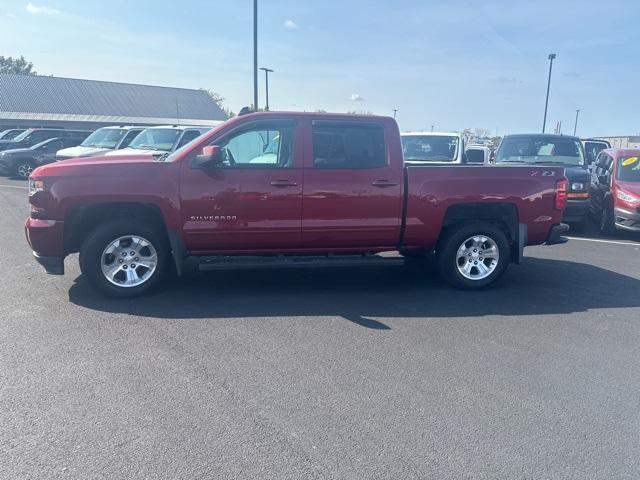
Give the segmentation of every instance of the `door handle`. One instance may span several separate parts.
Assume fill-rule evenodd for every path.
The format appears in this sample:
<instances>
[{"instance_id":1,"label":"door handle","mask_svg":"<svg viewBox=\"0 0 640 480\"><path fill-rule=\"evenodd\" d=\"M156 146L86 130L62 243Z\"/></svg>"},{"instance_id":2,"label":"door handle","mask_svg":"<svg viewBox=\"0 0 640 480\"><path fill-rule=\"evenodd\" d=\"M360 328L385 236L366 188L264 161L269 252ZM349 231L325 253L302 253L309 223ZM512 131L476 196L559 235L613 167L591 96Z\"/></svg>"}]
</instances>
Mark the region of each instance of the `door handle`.
<instances>
[{"instance_id":1,"label":"door handle","mask_svg":"<svg viewBox=\"0 0 640 480\"><path fill-rule=\"evenodd\" d=\"M298 186L296 182L292 182L288 180L275 180L270 182L270 185L275 187L282 188Z\"/></svg>"},{"instance_id":2,"label":"door handle","mask_svg":"<svg viewBox=\"0 0 640 480\"><path fill-rule=\"evenodd\" d=\"M371 183L372 186L382 188L398 186L398 183L394 183L387 180L377 180Z\"/></svg>"}]
</instances>

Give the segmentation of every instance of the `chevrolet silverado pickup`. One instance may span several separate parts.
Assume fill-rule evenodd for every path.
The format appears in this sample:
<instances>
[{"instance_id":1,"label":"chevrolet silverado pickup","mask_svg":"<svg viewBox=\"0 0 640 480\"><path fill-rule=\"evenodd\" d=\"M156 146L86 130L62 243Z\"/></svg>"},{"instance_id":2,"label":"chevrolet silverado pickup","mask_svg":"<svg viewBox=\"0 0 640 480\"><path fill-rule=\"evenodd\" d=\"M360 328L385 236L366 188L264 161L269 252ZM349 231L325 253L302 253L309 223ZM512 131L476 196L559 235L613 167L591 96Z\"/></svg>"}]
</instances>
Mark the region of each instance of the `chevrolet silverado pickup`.
<instances>
[{"instance_id":1,"label":"chevrolet silverado pickup","mask_svg":"<svg viewBox=\"0 0 640 480\"><path fill-rule=\"evenodd\" d=\"M399 264L408 256L428 255L435 260L444 279L458 288L479 289L495 282L511 262L520 263L525 245L562 243L567 226L560 223L568 192L562 167L531 165L493 168L404 165L399 128L393 119L385 117L315 113L264 112L237 116L171 154L72 159L36 168L29 181L30 215L26 223L26 236L36 259L51 274L64 274L64 257L78 251L82 274L96 290L115 297L132 297L151 290L168 269L180 276L193 269L206 270L238 268L341 266ZM401 255L379 255L393 250Z\"/></svg>"}]
</instances>

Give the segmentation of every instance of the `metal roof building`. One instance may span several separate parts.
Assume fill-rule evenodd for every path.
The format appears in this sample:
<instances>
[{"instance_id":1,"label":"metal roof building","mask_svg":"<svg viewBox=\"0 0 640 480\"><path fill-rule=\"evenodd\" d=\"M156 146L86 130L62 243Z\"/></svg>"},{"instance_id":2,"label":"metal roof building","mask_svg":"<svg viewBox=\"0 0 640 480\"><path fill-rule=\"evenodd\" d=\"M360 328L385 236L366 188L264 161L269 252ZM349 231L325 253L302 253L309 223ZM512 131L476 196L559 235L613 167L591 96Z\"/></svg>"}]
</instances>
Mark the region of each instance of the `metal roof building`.
<instances>
[{"instance_id":1,"label":"metal roof building","mask_svg":"<svg viewBox=\"0 0 640 480\"><path fill-rule=\"evenodd\" d=\"M215 125L228 117L206 92L200 90L120 83L33 75L0 74L0 130L11 127L33 127L96 128L107 125L120 124L160 125L165 124L200 125Z\"/></svg>"}]
</instances>

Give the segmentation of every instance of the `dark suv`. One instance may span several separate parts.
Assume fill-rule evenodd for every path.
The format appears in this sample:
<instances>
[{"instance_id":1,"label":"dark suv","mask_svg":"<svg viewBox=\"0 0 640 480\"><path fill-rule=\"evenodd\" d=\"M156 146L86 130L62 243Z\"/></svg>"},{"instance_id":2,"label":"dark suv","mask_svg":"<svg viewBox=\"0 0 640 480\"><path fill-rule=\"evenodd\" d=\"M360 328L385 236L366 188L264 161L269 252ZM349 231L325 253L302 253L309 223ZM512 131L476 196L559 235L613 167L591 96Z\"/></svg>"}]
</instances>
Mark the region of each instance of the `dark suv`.
<instances>
[{"instance_id":1,"label":"dark suv","mask_svg":"<svg viewBox=\"0 0 640 480\"><path fill-rule=\"evenodd\" d=\"M54 162L56 159L56 152L61 149L75 146L82 142L80 138L67 137L65 138L52 138L27 148L10 149L0 152L0 175L12 176L26 180L32 171L39 166Z\"/></svg>"},{"instance_id":2,"label":"dark suv","mask_svg":"<svg viewBox=\"0 0 640 480\"><path fill-rule=\"evenodd\" d=\"M80 139L79 143L87 137L91 133L90 131L72 130L45 128L31 128L26 130L11 140L0 140L0 151L11 149L27 148L52 138L67 138Z\"/></svg>"},{"instance_id":3,"label":"dark suv","mask_svg":"<svg viewBox=\"0 0 640 480\"><path fill-rule=\"evenodd\" d=\"M586 222L590 207L590 197L589 190L591 178L587 167L583 145L579 138L571 136L544 134L516 134L504 136L497 150L495 161L496 165L521 164L531 165L564 166L565 174L569 182L568 201L563 217L564 222L571 223L576 230L582 229Z\"/></svg>"}]
</instances>

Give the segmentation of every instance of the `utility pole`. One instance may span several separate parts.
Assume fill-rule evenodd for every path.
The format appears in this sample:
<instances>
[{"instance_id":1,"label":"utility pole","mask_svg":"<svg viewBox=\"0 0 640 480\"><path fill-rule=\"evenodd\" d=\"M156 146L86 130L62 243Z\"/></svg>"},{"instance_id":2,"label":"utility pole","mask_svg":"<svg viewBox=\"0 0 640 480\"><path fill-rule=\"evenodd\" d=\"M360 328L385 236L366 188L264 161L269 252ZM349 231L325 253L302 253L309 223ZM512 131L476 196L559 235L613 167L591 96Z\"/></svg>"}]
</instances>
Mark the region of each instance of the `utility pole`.
<instances>
[{"instance_id":1,"label":"utility pole","mask_svg":"<svg viewBox=\"0 0 640 480\"><path fill-rule=\"evenodd\" d=\"M257 0L253 0L253 44L254 50L253 55L254 83L254 102L253 106L254 110L258 110L258 38L257 40L258 32L258 22L257 18L258 12L258 5Z\"/></svg>"},{"instance_id":2,"label":"utility pole","mask_svg":"<svg viewBox=\"0 0 640 480\"><path fill-rule=\"evenodd\" d=\"M393 109L393 118L396 119L396 115L398 110L397 109Z\"/></svg>"},{"instance_id":3,"label":"utility pole","mask_svg":"<svg viewBox=\"0 0 640 480\"><path fill-rule=\"evenodd\" d=\"M269 111L269 91L268 74L274 72L274 70L268 68L262 67L259 69L265 71L265 86L266 100L265 111Z\"/></svg>"},{"instance_id":4,"label":"utility pole","mask_svg":"<svg viewBox=\"0 0 640 480\"><path fill-rule=\"evenodd\" d=\"M546 96L544 115L542 133L545 133L547 115L549 96L550 90L550 86L552 71L553 60L556 58L556 54L549 54L548 58L550 62L549 67L548 82Z\"/></svg>"},{"instance_id":5,"label":"utility pole","mask_svg":"<svg viewBox=\"0 0 640 480\"><path fill-rule=\"evenodd\" d=\"M579 116L580 109L576 109L576 114L574 127L574 131L573 135L576 136L578 120L578 116Z\"/></svg>"},{"instance_id":6,"label":"utility pole","mask_svg":"<svg viewBox=\"0 0 640 480\"><path fill-rule=\"evenodd\" d=\"M434 125L431 125L431 132L435 131L434 130Z\"/></svg>"}]
</instances>

